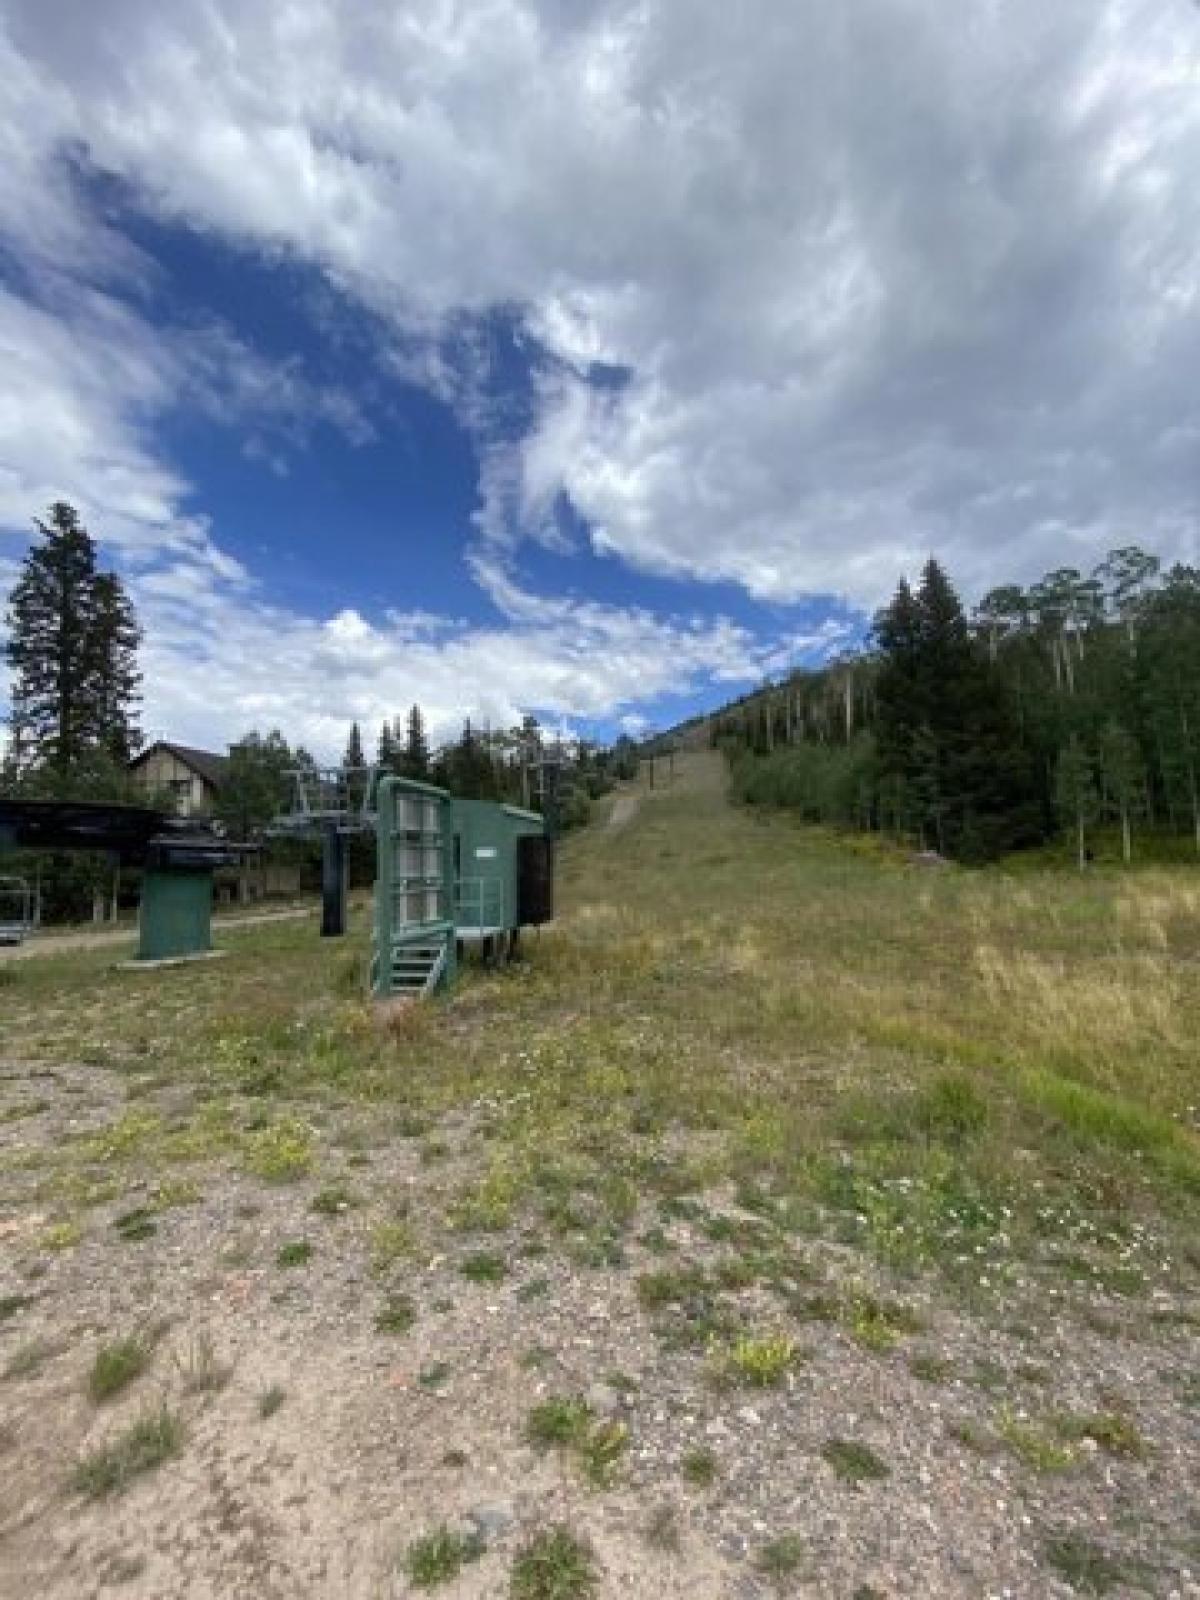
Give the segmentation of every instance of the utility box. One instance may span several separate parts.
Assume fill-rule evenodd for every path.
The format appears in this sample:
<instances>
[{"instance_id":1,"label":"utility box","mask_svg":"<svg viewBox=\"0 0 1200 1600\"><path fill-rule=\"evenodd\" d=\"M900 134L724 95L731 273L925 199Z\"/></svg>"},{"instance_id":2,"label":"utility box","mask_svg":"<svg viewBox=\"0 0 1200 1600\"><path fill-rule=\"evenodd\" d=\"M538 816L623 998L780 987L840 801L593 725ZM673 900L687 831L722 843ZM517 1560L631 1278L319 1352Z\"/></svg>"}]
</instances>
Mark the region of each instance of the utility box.
<instances>
[{"instance_id":1,"label":"utility box","mask_svg":"<svg viewBox=\"0 0 1200 1600\"><path fill-rule=\"evenodd\" d=\"M208 866L192 868L174 866L168 867L148 867L144 874L139 915L139 937L137 955L139 962L180 959L208 952L211 947L212 868Z\"/></svg>"},{"instance_id":2,"label":"utility box","mask_svg":"<svg viewBox=\"0 0 1200 1600\"><path fill-rule=\"evenodd\" d=\"M515 806L452 797L443 790L391 776L380 781L377 796L378 875L376 885L372 991L379 997L428 993L446 986L455 976L459 946L478 942L488 954L502 958L512 951L520 928L548 921L552 911L552 851L542 816Z\"/></svg>"},{"instance_id":3,"label":"utility box","mask_svg":"<svg viewBox=\"0 0 1200 1600\"><path fill-rule=\"evenodd\" d=\"M459 938L487 938L515 932L525 923L521 915L519 855L521 845L529 838L546 844L545 824L541 815L513 806L486 801L454 798L451 803L456 887L456 917Z\"/></svg>"},{"instance_id":4,"label":"utility box","mask_svg":"<svg viewBox=\"0 0 1200 1600\"><path fill-rule=\"evenodd\" d=\"M146 848L139 922L138 961L151 962L205 956L212 952L211 923L214 871L219 867L236 865L252 847L232 844L210 836L162 836L152 839Z\"/></svg>"}]
</instances>

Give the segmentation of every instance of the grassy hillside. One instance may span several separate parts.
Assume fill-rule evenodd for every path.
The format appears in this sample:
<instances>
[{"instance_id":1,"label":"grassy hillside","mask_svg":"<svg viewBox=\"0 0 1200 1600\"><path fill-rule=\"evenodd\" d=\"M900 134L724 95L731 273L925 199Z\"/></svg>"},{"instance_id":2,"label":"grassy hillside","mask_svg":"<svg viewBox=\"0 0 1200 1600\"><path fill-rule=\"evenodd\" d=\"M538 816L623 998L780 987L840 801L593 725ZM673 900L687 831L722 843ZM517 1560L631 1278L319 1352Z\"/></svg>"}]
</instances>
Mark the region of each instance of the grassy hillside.
<instances>
[{"instance_id":1,"label":"grassy hillside","mask_svg":"<svg viewBox=\"0 0 1200 1600\"><path fill-rule=\"evenodd\" d=\"M5 1293L41 1340L69 1331L59 1362L88 1342L71 1321L81 1297L97 1326L132 1314L119 1280L136 1250L160 1251L152 1296L162 1314L202 1315L196 1279L233 1270L254 1279L255 1337L221 1324L259 1383L272 1376L271 1340L296 1351L351 1319L345 1361L364 1361L391 1313L435 1367L449 1350L507 1397L485 1429L494 1470L539 1484L539 1425L628 1516L715 1448L725 1486L684 1518L686 1555L621 1546L582 1487L533 1499L529 1536L551 1511L585 1530L601 1568L643 1594L716 1593L726 1533L766 1546L812 1533L787 1512L802 1477L817 1511L856 1461L881 1458L898 1483L862 1516L872 1528L904 1530L928 1502L943 1531L916 1590L842 1530L814 1593L974 1594L1040 1571L1114 1573L1113 1586L1178 1570L1187 1515L1171 1476L1193 1469L1199 1194L1200 882L1170 873L1005 876L913 867L881 846L730 808L717 755L681 757L676 780L568 842L562 862L562 916L510 971L470 974L451 997L380 1022L361 998L366 944L321 945L308 924L228 932L224 962L156 974L114 973L104 952L0 966L3 1184L15 1254ZM1114 1541L1089 1453L1104 1430L1133 1459L1120 1490L1139 1515ZM458 1499L464 1475L418 1444L428 1487L398 1487L411 1518ZM996 1471L1034 1508L1028 1524L994 1533ZM291 1309L287 1258L318 1287ZM507 1331L480 1346L480 1294ZM1073 1364L1053 1396L1038 1386L1067 1350ZM979 1537L962 1531L954 1497L978 1505ZM584 1409L524 1422L548 1396ZM588 1388L598 1380L623 1396L613 1419ZM325 1404L360 1378L324 1370ZM62 1452L86 1448L76 1418L56 1434ZM493 1583L514 1552L496 1547L481 1568ZM822 1400L800 1374L828 1360ZM67 1584L23 1549L24 1571ZM765 1390L745 1424L740 1389ZM944 1405L927 1410L928 1385L949 1384ZM863 1382L875 1398L865 1415L851 1397ZM591 1342L570 1332L597 1313ZM917 1459L940 1462L931 1489ZM429 1401L413 1367L412 1405Z\"/></svg>"}]
</instances>

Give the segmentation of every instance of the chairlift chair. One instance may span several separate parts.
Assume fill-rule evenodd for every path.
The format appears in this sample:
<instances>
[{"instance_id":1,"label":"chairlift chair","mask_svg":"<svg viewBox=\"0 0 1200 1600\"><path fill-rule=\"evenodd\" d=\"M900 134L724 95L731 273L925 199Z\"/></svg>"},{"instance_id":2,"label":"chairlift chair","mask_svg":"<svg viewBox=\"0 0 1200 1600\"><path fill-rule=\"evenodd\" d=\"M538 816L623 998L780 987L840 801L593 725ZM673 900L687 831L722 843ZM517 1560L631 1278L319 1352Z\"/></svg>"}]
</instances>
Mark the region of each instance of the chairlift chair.
<instances>
[{"instance_id":1,"label":"chairlift chair","mask_svg":"<svg viewBox=\"0 0 1200 1600\"><path fill-rule=\"evenodd\" d=\"M20 945L36 925L34 910L35 901L33 889L25 878L14 876L0 876L0 945Z\"/></svg>"}]
</instances>

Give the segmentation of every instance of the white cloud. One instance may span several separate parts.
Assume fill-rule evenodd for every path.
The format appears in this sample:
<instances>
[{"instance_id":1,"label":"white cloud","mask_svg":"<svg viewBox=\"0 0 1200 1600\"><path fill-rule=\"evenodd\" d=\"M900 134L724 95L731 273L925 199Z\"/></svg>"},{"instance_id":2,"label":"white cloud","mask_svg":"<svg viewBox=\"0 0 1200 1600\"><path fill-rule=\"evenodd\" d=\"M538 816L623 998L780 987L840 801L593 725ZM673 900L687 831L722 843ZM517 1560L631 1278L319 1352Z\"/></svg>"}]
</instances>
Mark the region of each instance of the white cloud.
<instances>
[{"instance_id":1,"label":"white cloud","mask_svg":"<svg viewBox=\"0 0 1200 1600\"><path fill-rule=\"evenodd\" d=\"M370 426L347 396L324 396L295 368L238 367L211 330L163 352L110 293L151 270L69 181L68 155L122 181L148 210L259 251L316 264L344 297L373 309L396 331L392 365L459 406L481 442L478 570L509 618L505 630L400 643L378 624L352 646L435 674L444 705L465 703L433 660L504 682L504 701L616 705L646 687L605 666L601 692L590 678L618 623L580 603L537 603L512 578L523 538L563 544L556 508L569 495L602 554L648 572L733 582L775 601L816 591L871 606L933 546L971 590L1137 538L1169 557L1195 558L1195 441L1199 434L1195 260L1200 240L1200 18L1185 0L1012 0L947 11L944 0L858 0L857 4L623 0L576 9L555 0L412 1L398 9L291 0L279 3L9 0L0 47L0 225L18 259L41 269L42 305L0 301L0 336L9 352L0 415L0 524L61 491L87 499L126 553L167 552L170 581L221 558L217 540L151 444L151 425L185 382L198 406L214 393L271 422L246 444L282 469L314 411L353 437ZM509 307L539 357L531 424L517 430L486 400L487 348L470 344L471 315ZM334 649L322 624L294 618L279 626L281 660ZM681 626L631 613L620 624L649 656ZM715 625L706 639L719 673L747 667ZM91 296L46 301L65 260ZM570 630L589 627L594 654L576 666ZM595 382L595 362L624 371L623 382ZM546 641L546 672L531 671L536 640Z\"/></svg>"},{"instance_id":2,"label":"white cloud","mask_svg":"<svg viewBox=\"0 0 1200 1600\"><path fill-rule=\"evenodd\" d=\"M376 624L352 609L321 619L302 617L197 578L191 566L134 580L133 594L148 631L143 661L148 690L144 721L148 732L206 743L220 742L252 726L278 726L329 759L339 755L350 719L358 719L370 740L381 724L419 701L435 739L456 735L463 716L508 727L532 706L565 725L577 719L610 717L624 706L687 690L712 675L741 683L762 676L763 651L746 631L725 622L666 620L623 608L521 597L511 621L494 629L430 618L389 617Z\"/></svg>"}]
</instances>

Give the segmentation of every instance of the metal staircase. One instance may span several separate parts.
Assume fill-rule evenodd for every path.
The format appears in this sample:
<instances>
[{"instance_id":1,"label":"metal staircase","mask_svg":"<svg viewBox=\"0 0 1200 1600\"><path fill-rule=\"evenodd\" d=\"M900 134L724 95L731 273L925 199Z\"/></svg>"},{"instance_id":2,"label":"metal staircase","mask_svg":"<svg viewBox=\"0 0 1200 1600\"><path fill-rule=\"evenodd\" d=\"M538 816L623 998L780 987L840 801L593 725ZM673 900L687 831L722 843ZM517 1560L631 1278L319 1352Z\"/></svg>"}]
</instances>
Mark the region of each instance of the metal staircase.
<instances>
[{"instance_id":1,"label":"metal staircase","mask_svg":"<svg viewBox=\"0 0 1200 1600\"><path fill-rule=\"evenodd\" d=\"M401 944L392 948L390 993L395 996L423 997L436 989L446 963L446 946L444 943Z\"/></svg>"}]
</instances>

